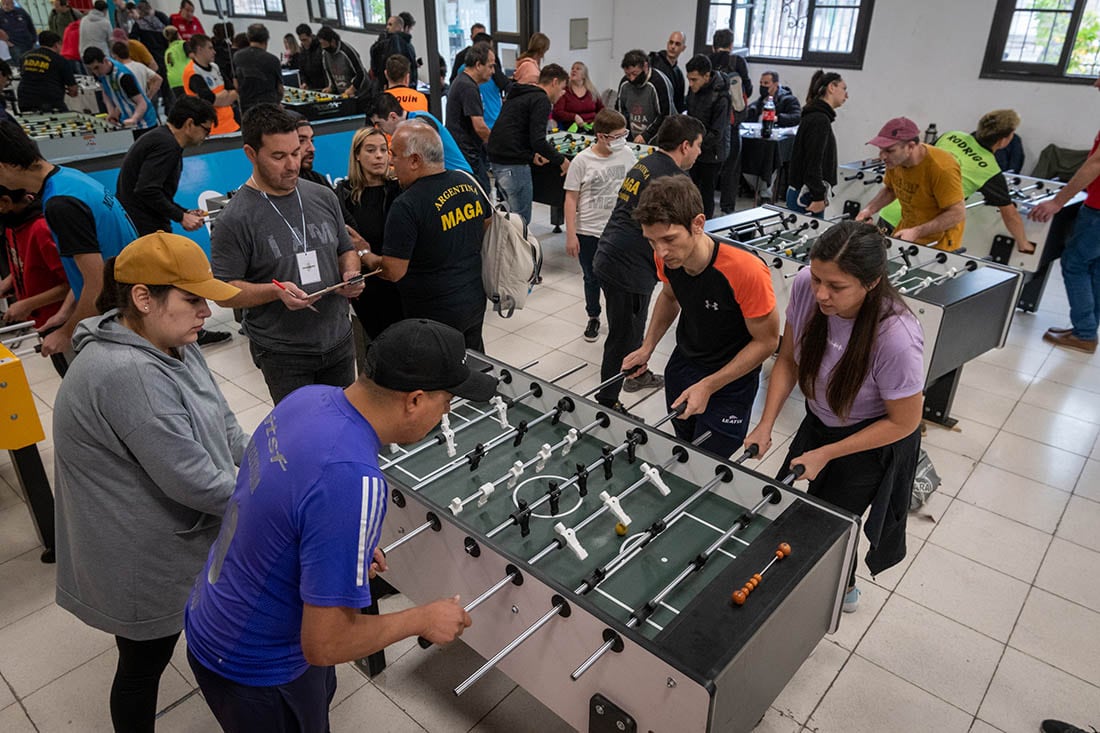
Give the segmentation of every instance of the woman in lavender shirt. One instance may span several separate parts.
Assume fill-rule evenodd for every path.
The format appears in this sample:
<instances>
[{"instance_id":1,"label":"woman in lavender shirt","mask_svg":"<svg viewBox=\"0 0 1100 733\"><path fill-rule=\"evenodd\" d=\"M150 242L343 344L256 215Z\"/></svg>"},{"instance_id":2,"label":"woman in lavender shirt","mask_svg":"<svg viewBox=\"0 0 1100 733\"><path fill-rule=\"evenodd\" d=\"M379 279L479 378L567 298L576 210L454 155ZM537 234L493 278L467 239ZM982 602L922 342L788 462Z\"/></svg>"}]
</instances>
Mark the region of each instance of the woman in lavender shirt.
<instances>
[{"instance_id":1,"label":"woman in lavender shirt","mask_svg":"<svg viewBox=\"0 0 1100 733\"><path fill-rule=\"evenodd\" d=\"M923 338L920 325L888 279L886 239L873 226L847 221L829 228L812 246L809 265L794 278L780 350L769 380L765 407L759 423L746 437L745 445L757 444L763 456L772 444L772 429L783 405L797 384L806 398L806 415L792 440L780 475L786 475L794 466L802 466L810 494L860 516L871 510L863 526L870 545L865 561L873 575L897 564L905 557L905 523L919 451L923 396ZM860 597L852 568L843 611L855 611Z\"/></svg>"}]
</instances>

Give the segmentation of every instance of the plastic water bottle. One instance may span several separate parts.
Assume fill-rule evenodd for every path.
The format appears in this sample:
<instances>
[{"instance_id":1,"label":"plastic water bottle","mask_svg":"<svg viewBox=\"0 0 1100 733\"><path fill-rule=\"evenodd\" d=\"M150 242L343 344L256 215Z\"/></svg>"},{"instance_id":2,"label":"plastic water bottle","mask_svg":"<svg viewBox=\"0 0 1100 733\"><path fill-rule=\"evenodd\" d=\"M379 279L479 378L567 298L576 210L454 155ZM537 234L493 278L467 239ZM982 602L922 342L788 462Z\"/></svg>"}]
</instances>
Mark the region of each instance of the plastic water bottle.
<instances>
[{"instance_id":1,"label":"plastic water bottle","mask_svg":"<svg viewBox=\"0 0 1100 733\"><path fill-rule=\"evenodd\" d=\"M931 145L935 143L938 137L938 130L935 123L931 123L926 130L924 134L924 142Z\"/></svg>"},{"instance_id":2,"label":"plastic water bottle","mask_svg":"<svg viewBox=\"0 0 1100 733\"><path fill-rule=\"evenodd\" d=\"M766 138L770 138L774 127L776 123L776 110L773 97L769 95L766 100L762 111L761 120L762 124L761 129L761 137Z\"/></svg>"}]
</instances>

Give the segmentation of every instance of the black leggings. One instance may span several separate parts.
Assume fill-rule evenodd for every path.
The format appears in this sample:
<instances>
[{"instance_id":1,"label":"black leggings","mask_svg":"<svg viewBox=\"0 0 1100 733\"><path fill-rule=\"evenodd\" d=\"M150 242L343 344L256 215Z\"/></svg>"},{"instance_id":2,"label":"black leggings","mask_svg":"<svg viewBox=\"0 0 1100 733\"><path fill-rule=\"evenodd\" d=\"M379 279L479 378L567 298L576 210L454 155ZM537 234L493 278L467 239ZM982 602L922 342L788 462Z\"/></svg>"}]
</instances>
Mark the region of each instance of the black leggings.
<instances>
[{"instance_id":1,"label":"black leggings","mask_svg":"<svg viewBox=\"0 0 1100 733\"><path fill-rule=\"evenodd\" d=\"M110 694L110 709L114 730L118 733L154 733L159 681L171 658L180 633L171 636L144 641L137 641L115 636L119 659Z\"/></svg>"}]
</instances>

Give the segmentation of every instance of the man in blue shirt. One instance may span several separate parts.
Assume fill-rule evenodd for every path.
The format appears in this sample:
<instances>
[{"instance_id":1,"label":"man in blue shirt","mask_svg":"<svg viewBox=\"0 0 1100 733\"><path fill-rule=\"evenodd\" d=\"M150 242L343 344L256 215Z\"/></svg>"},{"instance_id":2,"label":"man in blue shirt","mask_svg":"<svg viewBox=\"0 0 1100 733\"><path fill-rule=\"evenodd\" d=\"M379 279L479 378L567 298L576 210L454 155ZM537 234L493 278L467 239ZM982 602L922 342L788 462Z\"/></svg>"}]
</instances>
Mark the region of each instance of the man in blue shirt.
<instances>
[{"instance_id":1,"label":"man in blue shirt","mask_svg":"<svg viewBox=\"0 0 1100 733\"><path fill-rule=\"evenodd\" d=\"M15 6L14 0L0 0L0 30L5 31L6 37L4 42L8 44L12 59L16 65L20 64L22 55L31 50L35 45L37 33L33 21L27 11L20 7Z\"/></svg>"},{"instance_id":2,"label":"man in blue shirt","mask_svg":"<svg viewBox=\"0 0 1100 733\"><path fill-rule=\"evenodd\" d=\"M43 356L70 352L72 334L80 320L97 314L95 303L102 289L104 262L117 254L137 237L136 230L120 202L97 181L83 172L54 165L42 158L36 145L16 122L0 120L0 196L17 203L41 200L45 217L58 248L71 289L59 312L46 322L41 352Z\"/></svg>"},{"instance_id":3,"label":"man in blue shirt","mask_svg":"<svg viewBox=\"0 0 1100 733\"><path fill-rule=\"evenodd\" d=\"M378 465L378 451L383 444L416 442L424 437L448 410L452 396L485 402L495 393L496 379L468 367L461 333L435 321L409 319L390 326L368 346L363 374L349 388L309 385L288 396L261 422L247 449L219 536L194 587L186 611L188 659L205 698L224 731L328 730L328 705L336 690L335 664L367 656L405 637L420 635L437 644L453 641L471 623L457 596L392 614L361 615L359 609L372 603L368 580L387 566L378 546L389 491Z\"/></svg>"},{"instance_id":4,"label":"man in blue shirt","mask_svg":"<svg viewBox=\"0 0 1100 733\"><path fill-rule=\"evenodd\" d=\"M400 101L391 94L385 93L378 96L369 115L368 123L381 129L388 136L393 136L399 123L406 120L421 119L433 127L440 135L444 152L444 166L446 170L459 170L472 174L472 169L449 131L431 113L416 111L408 112L401 105Z\"/></svg>"}]
</instances>

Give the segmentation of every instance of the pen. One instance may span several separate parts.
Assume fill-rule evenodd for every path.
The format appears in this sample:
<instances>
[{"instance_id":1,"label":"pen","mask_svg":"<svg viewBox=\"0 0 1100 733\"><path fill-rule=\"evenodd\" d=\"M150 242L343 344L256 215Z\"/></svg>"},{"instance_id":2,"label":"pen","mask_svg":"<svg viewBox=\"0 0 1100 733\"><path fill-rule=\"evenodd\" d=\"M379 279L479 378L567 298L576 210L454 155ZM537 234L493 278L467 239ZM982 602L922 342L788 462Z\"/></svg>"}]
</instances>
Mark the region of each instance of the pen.
<instances>
[{"instance_id":1,"label":"pen","mask_svg":"<svg viewBox=\"0 0 1100 733\"><path fill-rule=\"evenodd\" d=\"M289 292L285 285L276 279L272 279L273 284L274 284L279 288L284 291ZM316 313L319 313L318 309L316 309L312 304L306 305L306 307Z\"/></svg>"}]
</instances>

